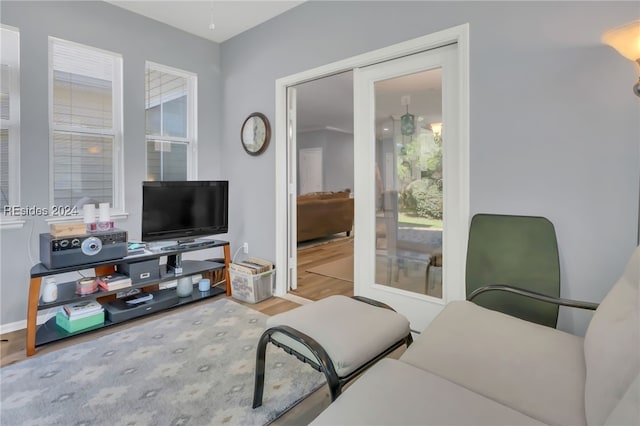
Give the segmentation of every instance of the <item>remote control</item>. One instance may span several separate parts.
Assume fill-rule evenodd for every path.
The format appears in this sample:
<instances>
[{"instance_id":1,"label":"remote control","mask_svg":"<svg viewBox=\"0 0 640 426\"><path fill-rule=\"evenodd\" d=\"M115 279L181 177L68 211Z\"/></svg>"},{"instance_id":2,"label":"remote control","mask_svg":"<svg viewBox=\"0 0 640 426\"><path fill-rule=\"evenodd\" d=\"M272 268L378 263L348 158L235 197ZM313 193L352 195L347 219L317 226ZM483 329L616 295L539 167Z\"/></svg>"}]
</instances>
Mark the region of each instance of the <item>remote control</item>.
<instances>
[{"instance_id":1,"label":"remote control","mask_svg":"<svg viewBox=\"0 0 640 426\"><path fill-rule=\"evenodd\" d=\"M137 298L131 299L132 300L127 300L125 303L132 305L143 303L147 301L149 301L153 299L153 294L148 294L148 295Z\"/></svg>"}]
</instances>

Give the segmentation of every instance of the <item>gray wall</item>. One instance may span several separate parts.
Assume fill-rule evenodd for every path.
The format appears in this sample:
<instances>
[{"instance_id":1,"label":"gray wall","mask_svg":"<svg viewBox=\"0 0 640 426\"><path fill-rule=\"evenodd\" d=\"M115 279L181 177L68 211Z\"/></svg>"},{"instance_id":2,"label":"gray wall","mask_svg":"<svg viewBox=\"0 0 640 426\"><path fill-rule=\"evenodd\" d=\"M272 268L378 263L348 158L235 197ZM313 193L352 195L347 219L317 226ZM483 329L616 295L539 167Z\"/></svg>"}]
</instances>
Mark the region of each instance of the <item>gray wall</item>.
<instances>
[{"instance_id":1,"label":"gray wall","mask_svg":"<svg viewBox=\"0 0 640 426\"><path fill-rule=\"evenodd\" d=\"M482 212L547 216L555 225L560 248L563 297L599 301L618 277L636 244L639 179L640 101L630 90L637 77L633 64L599 41L604 31L640 17L638 2L320 2L310 1L222 44L222 58L224 87L223 118L223 154L234 197L230 207L232 243L249 242L254 255L274 259L275 253L274 205L275 179L273 143L262 156L250 157L243 152L237 137L242 122L252 111L263 111L273 122L275 109L274 80L285 76L464 23L470 23L470 62L471 214ZM559 328L583 334L590 315L562 309Z\"/></svg>"},{"instance_id":2,"label":"gray wall","mask_svg":"<svg viewBox=\"0 0 640 426\"><path fill-rule=\"evenodd\" d=\"M349 188L353 194L354 186L354 176L353 172L354 156L354 145L353 134L352 134L327 129L315 131L298 133L297 138L297 149L317 148L322 148L323 152L323 191L337 191ZM299 169L298 171L298 195L300 192Z\"/></svg>"},{"instance_id":3,"label":"gray wall","mask_svg":"<svg viewBox=\"0 0 640 426\"><path fill-rule=\"evenodd\" d=\"M220 147L222 114L221 109L222 88L219 45L102 2L21 2L1 1L0 6L1 23L19 28L21 43L21 206L48 207L49 151L48 128L48 35L104 49L122 54L124 78L124 142L125 208L129 215L128 219L116 221L116 226L128 230L132 239L140 239L141 182L145 179L145 128L144 97L145 59L150 61L198 73L198 101L199 179L224 179L221 169ZM0 323L4 325L25 319L30 267L39 260L38 234L49 230L42 217L27 217L24 228L0 231L1 262L0 283L1 308Z\"/></svg>"},{"instance_id":4,"label":"gray wall","mask_svg":"<svg viewBox=\"0 0 640 426\"><path fill-rule=\"evenodd\" d=\"M273 143L262 156L247 156L239 142L239 129L247 115L258 110L274 121L274 80L295 73L467 22L470 26L471 211L547 216L555 225L561 252L562 296L599 301L619 275L636 242L639 166L640 104L629 88L637 78L633 65L599 40L603 31L640 17L640 8L636 2L450 2L308 2L220 45L214 44L101 2L0 2L0 21L21 29L21 121L21 204L48 207L47 36L51 35L122 53L124 59L126 208L130 218L117 223L137 238L140 231L140 183L144 178L144 61L148 60L196 72L199 77L199 177L230 179L230 238L233 250L246 240L254 256L275 259L275 161ZM37 234L48 230L42 218L29 218L23 230L0 230L0 270L1 324L22 320L26 315L28 272L37 254ZM590 316L562 310L559 328L582 333Z\"/></svg>"}]
</instances>

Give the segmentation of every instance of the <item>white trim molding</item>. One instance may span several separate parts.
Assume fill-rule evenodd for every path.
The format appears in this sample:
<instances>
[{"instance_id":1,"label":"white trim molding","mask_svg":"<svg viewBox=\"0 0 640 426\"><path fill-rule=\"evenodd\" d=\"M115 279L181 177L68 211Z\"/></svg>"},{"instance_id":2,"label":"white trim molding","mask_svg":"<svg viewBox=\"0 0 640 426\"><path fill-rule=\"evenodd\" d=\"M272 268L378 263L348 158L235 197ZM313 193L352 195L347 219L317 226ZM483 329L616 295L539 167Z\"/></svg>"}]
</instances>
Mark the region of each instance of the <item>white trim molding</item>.
<instances>
[{"instance_id":1,"label":"white trim molding","mask_svg":"<svg viewBox=\"0 0 640 426\"><path fill-rule=\"evenodd\" d=\"M469 24L467 23L414 39L298 73L276 80L275 85L275 144L276 187L275 208L276 264L282 265L282 271L289 271L289 263L296 261L296 253L289 253L287 247L291 246L295 247L295 235L288 231L288 214L290 201L288 176L292 155L288 150L287 137L287 88L312 80L421 52L454 43L458 44L458 55L459 77L461 83L458 96L459 120L458 136L462 147L457 161L462 174L459 178L460 188L457 203L458 209L456 222L466 225L450 237L456 241L456 250L455 259L463 259L466 253L466 236L469 220L469 124L470 93L469 86ZM276 274L276 284L275 295L281 296L287 293L289 273ZM464 299L464 294L458 291L448 295L447 300ZM464 277L464 269L456 275Z\"/></svg>"}]
</instances>

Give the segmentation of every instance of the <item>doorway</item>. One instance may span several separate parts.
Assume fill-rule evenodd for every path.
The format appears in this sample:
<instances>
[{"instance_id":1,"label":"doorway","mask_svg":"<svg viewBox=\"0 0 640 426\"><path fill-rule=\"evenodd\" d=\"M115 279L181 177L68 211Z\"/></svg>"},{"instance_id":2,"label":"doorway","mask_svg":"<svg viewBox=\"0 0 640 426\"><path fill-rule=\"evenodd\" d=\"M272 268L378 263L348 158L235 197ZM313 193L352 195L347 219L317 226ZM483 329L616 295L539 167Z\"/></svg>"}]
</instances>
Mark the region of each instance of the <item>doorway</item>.
<instances>
[{"instance_id":1,"label":"doorway","mask_svg":"<svg viewBox=\"0 0 640 426\"><path fill-rule=\"evenodd\" d=\"M451 80L458 91L456 96L443 100L443 106L455 112L456 117L447 128L447 141L452 147L444 162L451 162L450 169L458 174L447 181L448 188L443 195L443 202L445 215L449 212L444 224L442 292L441 305L449 301L464 298L464 261L469 214L468 173L468 122L469 93L468 88L468 25L466 24L422 37L278 80L276 84L276 188L276 261L281 269L276 278L276 296L285 296L290 288L296 288L296 201L297 178L293 164L295 158L289 142L292 131L295 127L295 111L286 108L292 104L287 89L301 83L348 70L353 70L357 73L372 65L454 44L457 65L453 73L443 78L443 82ZM354 183L355 214L354 269L355 293L364 295L374 287L367 288L363 286L375 273L376 208L375 191L375 149L358 142L359 138L375 141L374 127L370 125L366 113L371 111L370 106L355 108ZM407 303L411 297L394 298L398 294L405 295L397 289L385 288L376 294L376 298L385 301L393 299L392 303L397 310L410 318L413 329L422 328L436 310L430 310L429 315L413 319L416 312L427 307L430 301L418 297L419 304ZM364 85L355 91L355 105L366 90L372 95L371 88ZM382 155L380 161L385 164L396 164L396 158ZM381 179L395 179L396 174L383 169ZM447 263L458 267L447 269ZM378 285L373 278L368 282ZM407 70L397 75L406 75Z\"/></svg>"},{"instance_id":2,"label":"doorway","mask_svg":"<svg viewBox=\"0 0 640 426\"><path fill-rule=\"evenodd\" d=\"M353 195L354 182L353 99L353 71L348 71L297 84L288 88L289 101L295 100L295 135L291 133L289 148L297 158L295 174L297 178L296 207L297 283L291 294L310 300L317 300L336 294L353 296L353 239L354 202Z\"/></svg>"}]
</instances>

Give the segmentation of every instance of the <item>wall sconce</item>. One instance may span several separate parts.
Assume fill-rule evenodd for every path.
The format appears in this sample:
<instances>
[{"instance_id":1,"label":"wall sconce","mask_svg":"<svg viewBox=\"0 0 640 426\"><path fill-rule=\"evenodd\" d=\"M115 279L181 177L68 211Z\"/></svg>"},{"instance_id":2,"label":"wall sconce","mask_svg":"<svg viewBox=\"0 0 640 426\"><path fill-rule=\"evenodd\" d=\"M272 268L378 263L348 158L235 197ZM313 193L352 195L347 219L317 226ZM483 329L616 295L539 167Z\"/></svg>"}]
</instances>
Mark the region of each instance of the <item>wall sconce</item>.
<instances>
[{"instance_id":1,"label":"wall sconce","mask_svg":"<svg viewBox=\"0 0 640 426\"><path fill-rule=\"evenodd\" d=\"M636 62L640 67L640 19L617 28L608 31L603 35L602 40L605 44L609 45L619 52L623 56L630 60ZM640 97L640 77L637 83L633 86L633 90L636 95Z\"/></svg>"},{"instance_id":2,"label":"wall sconce","mask_svg":"<svg viewBox=\"0 0 640 426\"><path fill-rule=\"evenodd\" d=\"M434 141L438 143L442 141L441 135L442 131L442 122L437 122L439 123L432 123L430 124L431 130L434 136Z\"/></svg>"}]
</instances>

